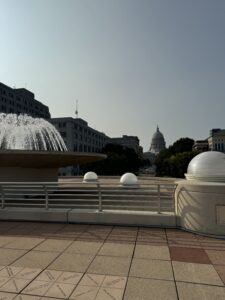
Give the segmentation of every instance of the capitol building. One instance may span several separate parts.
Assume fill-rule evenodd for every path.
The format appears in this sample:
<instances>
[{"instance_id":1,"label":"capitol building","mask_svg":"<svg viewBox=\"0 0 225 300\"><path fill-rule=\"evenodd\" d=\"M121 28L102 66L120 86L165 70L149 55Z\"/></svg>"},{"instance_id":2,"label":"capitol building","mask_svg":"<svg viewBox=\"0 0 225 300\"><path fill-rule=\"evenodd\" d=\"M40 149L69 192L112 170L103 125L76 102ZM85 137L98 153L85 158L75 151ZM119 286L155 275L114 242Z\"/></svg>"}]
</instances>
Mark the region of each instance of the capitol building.
<instances>
[{"instance_id":1,"label":"capitol building","mask_svg":"<svg viewBox=\"0 0 225 300\"><path fill-rule=\"evenodd\" d=\"M163 135L160 131L158 125L156 130L157 131L153 134L150 147L148 151L144 153L144 157L150 159L148 160L153 161L155 158L160 152L162 150L166 148L166 145L165 140Z\"/></svg>"}]
</instances>

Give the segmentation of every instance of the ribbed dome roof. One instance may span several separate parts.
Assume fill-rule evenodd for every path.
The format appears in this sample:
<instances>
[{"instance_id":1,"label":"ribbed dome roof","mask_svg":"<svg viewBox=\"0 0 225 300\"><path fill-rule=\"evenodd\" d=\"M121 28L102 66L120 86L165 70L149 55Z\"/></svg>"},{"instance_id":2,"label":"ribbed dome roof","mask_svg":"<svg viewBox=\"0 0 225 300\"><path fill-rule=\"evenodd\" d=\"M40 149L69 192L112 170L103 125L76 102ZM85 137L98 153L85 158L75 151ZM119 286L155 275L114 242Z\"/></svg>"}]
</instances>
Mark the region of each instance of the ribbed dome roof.
<instances>
[{"instance_id":1,"label":"ribbed dome roof","mask_svg":"<svg viewBox=\"0 0 225 300\"><path fill-rule=\"evenodd\" d=\"M157 154L163 149L165 149L165 142L163 134L159 131L159 127L157 126L156 132L154 133L152 137L150 149L149 151L152 153Z\"/></svg>"},{"instance_id":2,"label":"ribbed dome roof","mask_svg":"<svg viewBox=\"0 0 225 300\"><path fill-rule=\"evenodd\" d=\"M152 140L161 139L164 141L164 137L162 133L159 131L159 127L157 125L157 129L155 133L153 134L152 139Z\"/></svg>"},{"instance_id":3,"label":"ribbed dome roof","mask_svg":"<svg viewBox=\"0 0 225 300\"><path fill-rule=\"evenodd\" d=\"M208 151L199 154L192 159L188 166L187 174L185 174L186 178L194 180L193 179L201 181L211 181L224 182L225 180L225 154L220 152L212 151Z\"/></svg>"}]
</instances>

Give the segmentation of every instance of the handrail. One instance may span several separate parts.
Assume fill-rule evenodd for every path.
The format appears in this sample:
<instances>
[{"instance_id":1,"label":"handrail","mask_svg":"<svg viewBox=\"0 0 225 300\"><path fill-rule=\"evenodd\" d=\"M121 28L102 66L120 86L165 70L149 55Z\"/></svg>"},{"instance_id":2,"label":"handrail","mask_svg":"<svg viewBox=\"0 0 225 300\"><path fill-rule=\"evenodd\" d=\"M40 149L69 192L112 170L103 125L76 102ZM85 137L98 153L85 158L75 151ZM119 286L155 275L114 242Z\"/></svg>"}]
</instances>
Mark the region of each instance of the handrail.
<instances>
[{"instance_id":1,"label":"handrail","mask_svg":"<svg viewBox=\"0 0 225 300\"><path fill-rule=\"evenodd\" d=\"M107 209L120 210L133 210L154 211L160 214L165 211L174 212L175 207L174 202L174 192L177 184L169 183L140 183L138 187L127 186L125 187L115 182L110 183L97 181L84 183L77 181L70 181L62 182L58 182L0 182L1 208L26 206L29 207L44 207L47 211L50 207L73 208L83 208L81 209L95 208L100 212Z\"/></svg>"}]
</instances>

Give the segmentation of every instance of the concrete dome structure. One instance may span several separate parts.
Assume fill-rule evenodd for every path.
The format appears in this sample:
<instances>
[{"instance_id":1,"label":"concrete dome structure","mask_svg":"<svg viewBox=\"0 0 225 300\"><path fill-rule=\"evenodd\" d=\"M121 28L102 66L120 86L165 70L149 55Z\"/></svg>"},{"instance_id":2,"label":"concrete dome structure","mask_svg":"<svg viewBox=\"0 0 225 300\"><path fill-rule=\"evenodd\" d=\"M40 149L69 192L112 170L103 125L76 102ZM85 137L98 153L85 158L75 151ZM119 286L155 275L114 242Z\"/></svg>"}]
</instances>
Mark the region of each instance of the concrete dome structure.
<instances>
[{"instance_id":1,"label":"concrete dome structure","mask_svg":"<svg viewBox=\"0 0 225 300\"><path fill-rule=\"evenodd\" d=\"M125 173L120 179L120 183L125 186L130 186L137 185L138 181L138 180L135 174L131 173Z\"/></svg>"},{"instance_id":2,"label":"concrete dome structure","mask_svg":"<svg viewBox=\"0 0 225 300\"><path fill-rule=\"evenodd\" d=\"M165 140L163 134L159 131L159 127L157 126L156 132L153 134L151 144L149 152L150 150L150 152L155 154L157 155L161 150L165 149Z\"/></svg>"},{"instance_id":3,"label":"concrete dome structure","mask_svg":"<svg viewBox=\"0 0 225 300\"><path fill-rule=\"evenodd\" d=\"M98 177L96 173L91 171L88 172L84 175L83 182L87 182L85 183L92 182L96 182L98 181Z\"/></svg>"},{"instance_id":4,"label":"concrete dome structure","mask_svg":"<svg viewBox=\"0 0 225 300\"><path fill-rule=\"evenodd\" d=\"M209 182L225 182L225 154L220 152L212 151L208 151L199 154L192 159L188 166L187 174L185 174L186 178L189 180L195 180Z\"/></svg>"}]
</instances>

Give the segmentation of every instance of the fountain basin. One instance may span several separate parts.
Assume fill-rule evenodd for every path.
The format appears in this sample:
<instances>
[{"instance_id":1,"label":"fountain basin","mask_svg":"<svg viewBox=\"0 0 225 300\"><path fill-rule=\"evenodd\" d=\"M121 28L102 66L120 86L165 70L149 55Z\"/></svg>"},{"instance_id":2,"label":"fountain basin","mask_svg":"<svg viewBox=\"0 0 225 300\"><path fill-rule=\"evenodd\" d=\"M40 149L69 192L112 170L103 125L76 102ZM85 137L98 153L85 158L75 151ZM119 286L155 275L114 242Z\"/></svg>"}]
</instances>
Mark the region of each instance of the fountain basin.
<instances>
[{"instance_id":1,"label":"fountain basin","mask_svg":"<svg viewBox=\"0 0 225 300\"><path fill-rule=\"evenodd\" d=\"M0 150L0 182L35 182L39 181L43 182L46 181L50 182L58 180L58 169L62 167L87 163L104 159L105 159L107 155L95 153L91 153L52 151L44 151L22 150Z\"/></svg>"}]
</instances>

